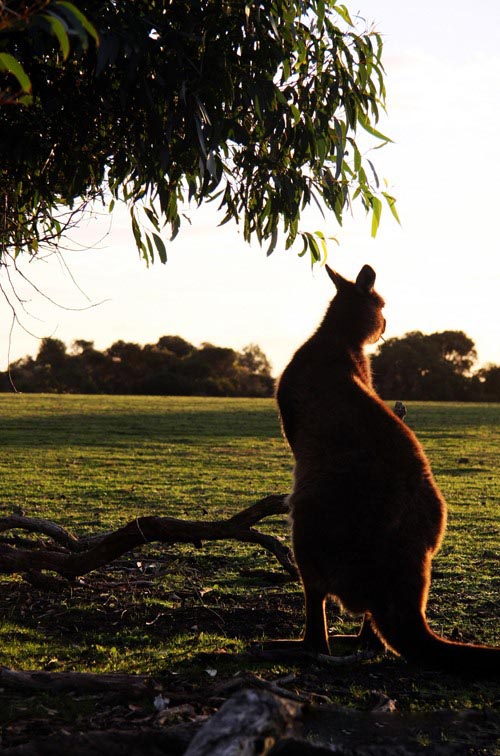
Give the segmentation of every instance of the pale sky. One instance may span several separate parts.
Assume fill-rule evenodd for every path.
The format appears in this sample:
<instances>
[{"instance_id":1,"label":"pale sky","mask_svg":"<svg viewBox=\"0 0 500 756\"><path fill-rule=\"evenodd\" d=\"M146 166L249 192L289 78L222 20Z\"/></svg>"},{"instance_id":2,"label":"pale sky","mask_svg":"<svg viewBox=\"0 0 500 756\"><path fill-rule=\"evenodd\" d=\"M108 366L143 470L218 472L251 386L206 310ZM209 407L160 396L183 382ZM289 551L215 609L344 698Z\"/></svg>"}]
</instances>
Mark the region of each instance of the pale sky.
<instances>
[{"instance_id":1,"label":"pale sky","mask_svg":"<svg viewBox=\"0 0 500 756\"><path fill-rule=\"evenodd\" d=\"M370 238L370 223L360 205L340 229L328 215L326 220L312 212L303 218L302 228L337 237L340 245L330 242L328 263L347 277L354 277L365 262L377 270L377 288L386 300L387 336L399 336L410 330L430 332L448 329L463 330L476 342L480 363L500 362L499 316L500 280L499 230L500 210L500 3L496 0L478 0L474 4L445 0L408 3L397 0L345 0L349 10L374 21L384 37L388 113L380 127L395 143L370 155L381 177L388 179L390 192L397 196L401 228L386 209L376 240ZM77 337L93 341L102 350L118 339L153 344L163 334L177 334L197 345L204 341L239 349L251 342L259 344L269 357L277 375L293 352L318 324L334 291L323 269L317 265L312 273L308 260L279 246L269 259L258 246L244 243L235 225L218 228L211 206L191 212L192 226L185 224L175 242L167 245L168 263L147 268L137 255L126 212L86 220L73 235L76 244L95 248L64 255L77 286L57 259L26 264L23 270L46 295L75 311L57 308L18 283L29 316L18 305L18 315L33 336L14 326L10 340L11 313L4 301L0 302L0 369L10 360L38 351L39 337L54 336L69 344ZM79 289L97 306L82 310L89 303Z\"/></svg>"}]
</instances>

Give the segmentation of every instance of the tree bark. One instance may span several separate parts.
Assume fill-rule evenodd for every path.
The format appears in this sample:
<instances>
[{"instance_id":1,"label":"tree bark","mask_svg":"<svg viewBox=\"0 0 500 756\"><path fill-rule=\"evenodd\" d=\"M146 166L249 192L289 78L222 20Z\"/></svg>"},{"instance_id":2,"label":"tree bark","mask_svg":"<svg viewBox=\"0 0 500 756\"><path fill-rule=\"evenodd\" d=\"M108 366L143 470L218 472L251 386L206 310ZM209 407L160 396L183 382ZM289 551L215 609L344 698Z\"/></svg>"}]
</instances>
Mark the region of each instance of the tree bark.
<instances>
[{"instance_id":1,"label":"tree bark","mask_svg":"<svg viewBox=\"0 0 500 756\"><path fill-rule=\"evenodd\" d=\"M0 686L26 692L42 691L54 694L62 692L74 692L79 694L90 693L111 693L123 695L127 699L134 699L146 695L154 695L159 689L171 699L177 697L172 693L167 693L150 676L114 673L100 674L73 672L25 671L0 668Z\"/></svg>"},{"instance_id":2,"label":"tree bark","mask_svg":"<svg viewBox=\"0 0 500 756\"><path fill-rule=\"evenodd\" d=\"M246 689L234 694L201 728L188 747L185 756L235 756L240 753L249 756L266 754L282 737L295 731L301 708L299 704L280 698L265 690Z\"/></svg>"},{"instance_id":3,"label":"tree bark","mask_svg":"<svg viewBox=\"0 0 500 756\"><path fill-rule=\"evenodd\" d=\"M228 519L219 521L192 521L166 517L149 516L139 517L113 532L88 536L77 537L57 524L39 519L13 515L0 519L0 532L18 529L51 537L52 542L34 543L32 549L0 542L0 572L7 574L19 573L43 586L42 571L54 572L67 579L76 578L108 564L129 551L142 545L157 542L166 544L181 543L191 543L200 548L204 541L225 540L235 540L259 545L271 552L291 577L298 578L290 549L275 537L256 530L252 526L268 516L288 513L287 495L271 495L260 500Z\"/></svg>"}]
</instances>

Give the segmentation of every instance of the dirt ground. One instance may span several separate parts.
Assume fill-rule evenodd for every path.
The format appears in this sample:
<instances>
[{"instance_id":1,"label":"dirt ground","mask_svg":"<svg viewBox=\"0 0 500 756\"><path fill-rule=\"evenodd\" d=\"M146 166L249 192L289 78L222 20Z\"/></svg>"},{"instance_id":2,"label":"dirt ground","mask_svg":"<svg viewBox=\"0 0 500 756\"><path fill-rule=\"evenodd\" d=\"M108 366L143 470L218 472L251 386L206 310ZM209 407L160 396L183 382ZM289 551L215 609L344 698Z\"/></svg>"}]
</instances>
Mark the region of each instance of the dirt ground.
<instances>
[{"instance_id":1,"label":"dirt ground","mask_svg":"<svg viewBox=\"0 0 500 756\"><path fill-rule=\"evenodd\" d=\"M370 693L370 707L365 710L328 703L332 679L339 673L310 665L308 669L282 676L242 673L236 681L234 676L221 678L217 682L198 685L168 678L140 679L151 691L137 697L131 684L128 690L104 690L90 686L82 692L75 681L74 687L49 693L21 691L5 686L2 692L2 707L6 705L7 693L10 707L18 714L3 726L1 753L16 755L41 754L89 754L139 753L145 756L157 754L183 754L193 736L233 693L237 687L250 688L270 685L272 691L277 686L280 696L300 703L301 711L293 736L324 748L337 748L335 752L361 756L365 754L449 754L492 755L500 752L500 714L490 709L448 710L399 712L393 699L374 689ZM359 679L360 684L366 683L366 673L349 671L349 680ZM158 698L168 702L164 709L157 710ZM204 658L204 663L218 664L218 658Z\"/></svg>"},{"instance_id":2,"label":"dirt ground","mask_svg":"<svg viewBox=\"0 0 500 756\"><path fill-rule=\"evenodd\" d=\"M273 753L306 753L304 742L313 753L332 752L362 756L366 754L463 754L491 756L500 752L499 688L497 681L464 680L450 675L415 669L391 654L352 662L342 666L329 666L310 660L293 663L275 663L222 647L213 653L193 652L188 662L162 669L149 676L121 674L83 677L47 669L40 675L12 677L6 669L0 670L0 753L8 755L107 754L183 754L194 735L239 688L265 689L300 706L291 739L279 738ZM295 636L301 611L301 594L286 594L276 585L263 595L257 593L243 602L239 595L225 595L223 602L212 592L201 601L189 597L160 621L147 627L159 644L187 628L202 627L205 633L212 632L251 643L257 634L270 638ZM61 616L58 597L18 583L3 587L3 608L42 632L64 636L66 627L88 632L113 624L125 607L107 604L103 612L81 611L82 595L72 597ZM131 601L127 609L126 621L130 627L148 620L147 609ZM79 593L95 594L95 584ZM59 615L57 630L53 626L56 611ZM341 642L333 653L342 653ZM151 622L156 610L151 609Z\"/></svg>"}]
</instances>

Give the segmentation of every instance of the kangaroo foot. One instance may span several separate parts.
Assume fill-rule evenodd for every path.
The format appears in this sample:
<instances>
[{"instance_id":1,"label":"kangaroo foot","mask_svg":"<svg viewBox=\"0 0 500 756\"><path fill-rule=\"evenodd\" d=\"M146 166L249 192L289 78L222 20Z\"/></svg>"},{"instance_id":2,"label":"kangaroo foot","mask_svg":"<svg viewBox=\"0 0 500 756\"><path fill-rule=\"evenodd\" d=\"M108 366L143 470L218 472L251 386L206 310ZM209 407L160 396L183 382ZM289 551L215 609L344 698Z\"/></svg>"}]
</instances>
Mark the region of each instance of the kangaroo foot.
<instances>
[{"instance_id":1,"label":"kangaroo foot","mask_svg":"<svg viewBox=\"0 0 500 756\"><path fill-rule=\"evenodd\" d=\"M374 630L369 616L365 616L363 620L362 626L358 635L359 649L368 650L377 653L381 653L385 652L385 645L381 640Z\"/></svg>"}]
</instances>

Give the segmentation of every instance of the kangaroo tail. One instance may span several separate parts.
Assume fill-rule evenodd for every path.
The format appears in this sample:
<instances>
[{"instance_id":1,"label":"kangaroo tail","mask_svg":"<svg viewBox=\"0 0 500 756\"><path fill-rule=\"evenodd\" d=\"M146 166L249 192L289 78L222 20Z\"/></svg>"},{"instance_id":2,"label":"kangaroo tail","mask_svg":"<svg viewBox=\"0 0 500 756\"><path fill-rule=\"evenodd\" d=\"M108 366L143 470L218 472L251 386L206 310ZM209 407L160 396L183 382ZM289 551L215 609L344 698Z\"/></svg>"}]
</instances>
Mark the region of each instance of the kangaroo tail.
<instances>
[{"instance_id":1,"label":"kangaroo tail","mask_svg":"<svg viewBox=\"0 0 500 756\"><path fill-rule=\"evenodd\" d=\"M391 611L384 608L380 608L371 614L376 630L389 647L412 663L432 668L438 668L452 673L485 677L500 677L500 648L454 642L446 640L435 634L428 625L424 615L418 610L409 612Z\"/></svg>"}]
</instances>

